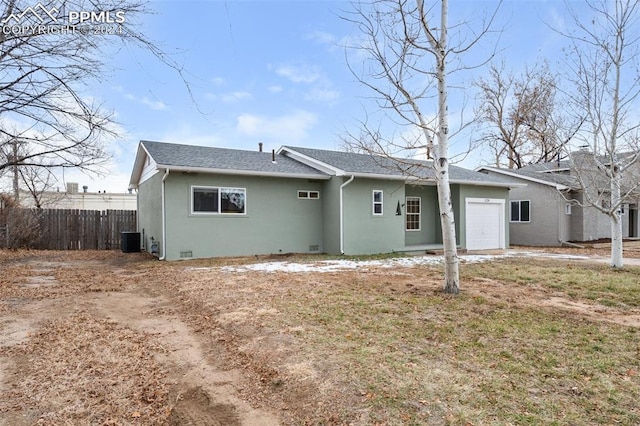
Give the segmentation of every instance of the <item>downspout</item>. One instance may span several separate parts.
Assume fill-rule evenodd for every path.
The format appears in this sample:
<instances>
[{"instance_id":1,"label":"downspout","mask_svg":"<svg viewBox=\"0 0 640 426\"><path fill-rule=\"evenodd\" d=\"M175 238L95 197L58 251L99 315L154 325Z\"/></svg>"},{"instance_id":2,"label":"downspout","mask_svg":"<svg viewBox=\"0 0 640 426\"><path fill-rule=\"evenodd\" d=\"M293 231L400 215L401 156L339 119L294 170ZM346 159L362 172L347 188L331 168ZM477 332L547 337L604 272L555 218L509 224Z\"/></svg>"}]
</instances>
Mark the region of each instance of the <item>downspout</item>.
<instances>
[{"instance_id":1,"label":"downspout","mask_svg":"<svg viewBox=\"0 0 640 426\"><path fill-rule=\"evenodd\" d=\"M563 246L565 242L563 238L563 222L565 218L564 216L566 215L566 211L563 212L563 208L559 206L558 217L557 215L558 225L558 241L560 244L560 246ZM564 199L564 196L562 196L562 199ZM566 204L564 208L566 209Z\"/></svg>"},{"instance_id":2,"label":"downspout","mask_svg":"<svg viewBox=\"0 0 640 426\"><path fill-rule=\"evenodd\" d=\"M169 174L169 170L167 167L163 176L161 186L161 201L162 223L162 255L158 260L165 260L166 256L166 220L165 197L165 182Z\"/></svg>"},{"instance_id":3,"label":"downspout","mask_svg":"<svg viewBox=\"0 0 640 426\"><path fill-rule=\"evenodd\" d=\"M352 175L349 180L343 183L340 187L340 245L340 254L344 254L344 212L343 189L348 185L355 179L355 175Z\"/></svg>"}]
</instances>

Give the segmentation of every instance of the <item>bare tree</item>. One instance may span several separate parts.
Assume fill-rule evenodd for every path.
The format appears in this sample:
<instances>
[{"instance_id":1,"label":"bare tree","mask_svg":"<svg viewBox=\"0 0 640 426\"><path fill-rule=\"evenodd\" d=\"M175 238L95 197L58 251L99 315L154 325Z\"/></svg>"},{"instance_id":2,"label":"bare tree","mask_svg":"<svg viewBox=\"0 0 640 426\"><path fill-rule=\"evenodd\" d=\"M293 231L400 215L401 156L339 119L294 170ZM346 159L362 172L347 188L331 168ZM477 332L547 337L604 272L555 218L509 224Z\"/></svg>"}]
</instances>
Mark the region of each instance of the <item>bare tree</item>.
<instances>
[{"instance_id":1,"label":"bare tree","mask_svg":"<svg viewBox=\"0 0 640 426\"><path fill-rule=\"evenodd\" d=\"M354 5L354 18L346 18L355 23L366 40L356 48L368 58L360 63L362 68L358 70L351 66L354 76L375 94L380 108L391 112L390 119L401 128L409 128L409 132L399 137L386 137L378 125L371 126L366 120L361 123L359 134L346 136L350 143L370 153L391 157L424 152L427 158L433 158L432 166L436 182L445 259L444 292L456 294L460 291L459 274L459 262L456 245L455 225L449 181L449 138L454 135L449 126L449 103L448 96L451 85L449 78L452 72L465 70L460 58L488 32L492 17L484 21L479 31L475 31L465 22L451 26L448 21L448 0L443 0L426 7L424 0L376 0L368 4L359 3ZM407 174L416 169L416 162L407 161ZM449 30L454 29L454 43L450 43Z\"/></svg>"},{"instance_id":2,"label":"bare tree","mask_svg":"<svg viewBox=\"0 0 640 426\"><path fill-rule=\"evenodd\" d=\"M64 168L70 167L96 171L109 157L104 138L117 136L112 114L86 92L90 85L103 82L110 57L122 46L145 49L176 70L181 71L160 50L139 31L139 17L148 12L143 3L137 0L106 0L102 1L68 0L44 0L35 5L31 1L5 0L0 4L0 22L2 26L0 33L0 150L7 151L6 147L17 139L28 145L27 154L19 157L4 156L0 158L0 171L17 166Z\"/></svg>"},{"instance_id":3,"label":"bare tree","mask_svg":"<svg viewBox=\"0 0 640 426\"><path fill-rule=\"evenodd\" d=\"M633 196L637 201L640 172L640 121L638 117L640 105L640 4L634 0L587 0L586 4L592 16L582 18L569 4L569 12L575 27L573 31L562 32L570 41L567 65L567 77L573 84L572 90L565 93L575 115L584 119L584 125L576 135L576 139L583 148L579 155L572 156L573 166L579 184L583 190L584 202L610 217L612 243L611 252L611 266L618 268L623 266L622 223L622 207Z\"/></svg>"},{"instance_id":4,"label":"bare tree","mask_svg":"<svg viewBox=\"0 0 640 426\"><path fill-rule=\"evenodd\" d=\"M22 184L33 201L35 208L40 209L62 199L66 194L60 193L52 195L54 186L58 181L51 168L44 166L40 167L28 166L23 166L19 168L19 176Z\"/></svg>"},{"instance_id":5,"label":"bare tree","mask_svg":"<svg viewBox=\"0 0 640 426\"><path fill-rule=\"evenodd\" d=\"M479 78L474 85L480 90L476 100L476 113L479 123L484 130L482 146L488 147L492 152L496 167L519 168L532 164L563 159L567 156L564 147L580 125L569 125L568 121L560 112L556 102L557 86L557 78L546 63L527 68L518 76L505 70L505 64L500 65L492 64L486 77Z\"/></svg>"}]
</instances>

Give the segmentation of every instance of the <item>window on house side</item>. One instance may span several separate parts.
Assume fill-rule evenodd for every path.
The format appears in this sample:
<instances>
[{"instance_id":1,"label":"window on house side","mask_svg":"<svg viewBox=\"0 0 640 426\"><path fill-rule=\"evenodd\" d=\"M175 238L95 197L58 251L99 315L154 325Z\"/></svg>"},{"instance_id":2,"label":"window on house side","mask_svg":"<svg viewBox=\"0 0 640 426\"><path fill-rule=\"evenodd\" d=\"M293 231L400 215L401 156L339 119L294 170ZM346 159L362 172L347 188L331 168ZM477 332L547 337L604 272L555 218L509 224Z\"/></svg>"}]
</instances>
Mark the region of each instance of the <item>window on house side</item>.
<instances>
[{"instance_id":1,"label":"window on house side","mask_svg":"<svg viewBox=\"0 0 640 426\"><path fill-rule=\"evenodd\" d=\"M208 187L192 187L192 213L197 214L246 214L246 189L242 188Z\"/></svg>"},{"instance_id":2,"label":"window on house side","mask_svg":"<svg viewBox=\"0 0 640 426\"><path fill-rule=\"evenodd\" d=\"M406 197L406 203L405 207L406 213L406 231L420 231L421 201L421 197Z\"/></svg>"},{"instance_id":3,"label":"window on house side","mask_svg":"<svg viewBox=\"0 0 640 426\"><path fill-rule=\"evenodd\" d=\"M373 190L373 215L383 215L383 191L379 190Z\"/></svg>"},{"instance_id":4,"label":"window on house side","mask_svg":"<svg viewBox=\"0 0 640 426\"><path fill-rule=\"evenodd\" d=\"M218 188L193 188L193 202L192 211L195 213L219 213L219 199Z\"/></svg>"},{"instance_id":5,"label":"window on house side","mask_svg":"<svg viewBox=\"0 0 640 426\"><path fill-rule=\"evenodd\" d=\"M572 205L568 203L566 204L565 205L565 211L566 215L571 215L572 213Z\"/></svg>"},{"instance_id":6,"label":"window on house side","mask_svg":"<svg viewBox=\"0 0 640 426\"><path fill-rule=\"evenodd\" d=\"M511 201L511 213L510 222L530 222L530 201Z\"/></svg>"},{"instance_id":7,"label":"window on house side","mask_svg":"<svg viewBox=\"0 0 640 426\"><path fill-rule=\"evenodd\" d=\"M299 190L298 193L298 198L301 199L319 199L319 191Z\"/></svg>"},{"instance_id":8,"label":"window on house side","mask_svg":"<svg viewBox=\"0 0 640 426\"><path fill-rule=\"evenodd\" d=\"M598 193L601 199L601 207L605 209L610 209L611 207L611 195L610 191L603 191Z\"/></svg>"}]
</instances>

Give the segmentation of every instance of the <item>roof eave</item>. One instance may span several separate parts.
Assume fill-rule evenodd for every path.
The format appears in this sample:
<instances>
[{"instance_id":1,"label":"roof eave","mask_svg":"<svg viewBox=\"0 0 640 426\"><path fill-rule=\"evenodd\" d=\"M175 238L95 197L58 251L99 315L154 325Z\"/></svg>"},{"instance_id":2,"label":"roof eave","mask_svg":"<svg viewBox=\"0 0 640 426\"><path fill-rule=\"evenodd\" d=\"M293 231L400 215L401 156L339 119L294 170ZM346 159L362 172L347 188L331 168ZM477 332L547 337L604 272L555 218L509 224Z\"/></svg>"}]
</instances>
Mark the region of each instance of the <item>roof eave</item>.
<instances>
[{"instance_id":1,"label":"roof eave","mask_svg":"<svg viewBox=\"0 0 640 426\"><path fill-rule=\"evenodd\" d=\"M396 180L410 182L418 184L436 183L434 178L423 178L415 176L409 176L366 173L355 173L346 171L345 176L354 176L360 178L366 178L386 180ZM462 184L478 186L506 187L513 188L526 186L526 184L503 182L497 182L481 181L458 179L450 179L450 183L457 184Z\"/></svg>"},{"instance_id":2,"label":"roof eave","mask_svg":"<svg viewBox=\"0 0 640 426\"><path fill-rule=\"evenodd\" d=\"M128 189L136 189L139 187L139 183L142 172L144 168L144 157L147 156L152 158L146 148L144 146L142 141L138 145L136 156L130 179L129 185Z\"/></svg>"},{"instance_id":3,"label":"roof eave","mask_svg":"<svg viewBox=\"0 0 640 426\"><path fill-rule=\"evenodd\" d=\"M350 175L350 174L338 168L301 153L290 148L285 146L283 146L277 150L276 154L281 154L300 162L308 166L319 170L325 173L332 175L339 176Z\"/></svg>"},{"instance_id":4,"label":"roof eave","mask_svg":"<svg viewBox=\"0 0 640 426\"><path fill-rule=\"evenodd\" d=\"M504 171L503 169L494 168L494 167L481 166L477 168L476 167L475 171L485 170L490 171L507 176L529 181L553 187L560 191L569 190L573 189L571 187L553 182L534 178L516 173Z\"/></svg>"},{"instance_id":5,"label":"roof eave","mask_svg":"<svg viewBox=\"0 0 640 426\"><path fill-rule=\"evenodd\" d=\"M471 185L478 186L489 186L493 187L514 188L525 187L528 185L523 183L503 182L476 181L474 180L466 180L450 179L450 183Z\"/></svg>"},{"instance_id":6,"label":"roof eave","mask_svg":"<svg viewBox=\"0 0 640 426\"><path fill-rule=\"evenodd\" d=\"M158 164L156 169L167 169L172 171L192 173L218 174L252 176L271 177L277 177L322 180L329 180L331 176L324 174L290 173L249 170L227 169L203 168L199 167L181 166Z\"/></svg>"}]
</instances>

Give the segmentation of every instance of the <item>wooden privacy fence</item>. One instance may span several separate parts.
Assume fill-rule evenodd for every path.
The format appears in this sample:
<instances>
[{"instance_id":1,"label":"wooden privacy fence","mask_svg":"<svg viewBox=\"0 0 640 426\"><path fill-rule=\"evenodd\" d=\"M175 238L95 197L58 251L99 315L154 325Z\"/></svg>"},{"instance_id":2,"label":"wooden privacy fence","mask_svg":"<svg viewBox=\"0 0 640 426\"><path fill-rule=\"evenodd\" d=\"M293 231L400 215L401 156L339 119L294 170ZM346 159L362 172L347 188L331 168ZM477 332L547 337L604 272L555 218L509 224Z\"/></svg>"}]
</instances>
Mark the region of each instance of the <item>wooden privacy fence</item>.
<instances>
[{"instance_id":1,"label":"wooden privacy fence","mask_svg":"<svg viewBox=\"0 0 640 426\"><path fill-rule=\"evenodd\" d=\"M121 233L136 231L136 210L109 210L101 211L97 210L55 209L5 209L2 215L4 220L0 225L0 247L27 247L36 249L65 250L85 250L98 249L115 250L121 248Z\"/></svg>"}]
</instances>

